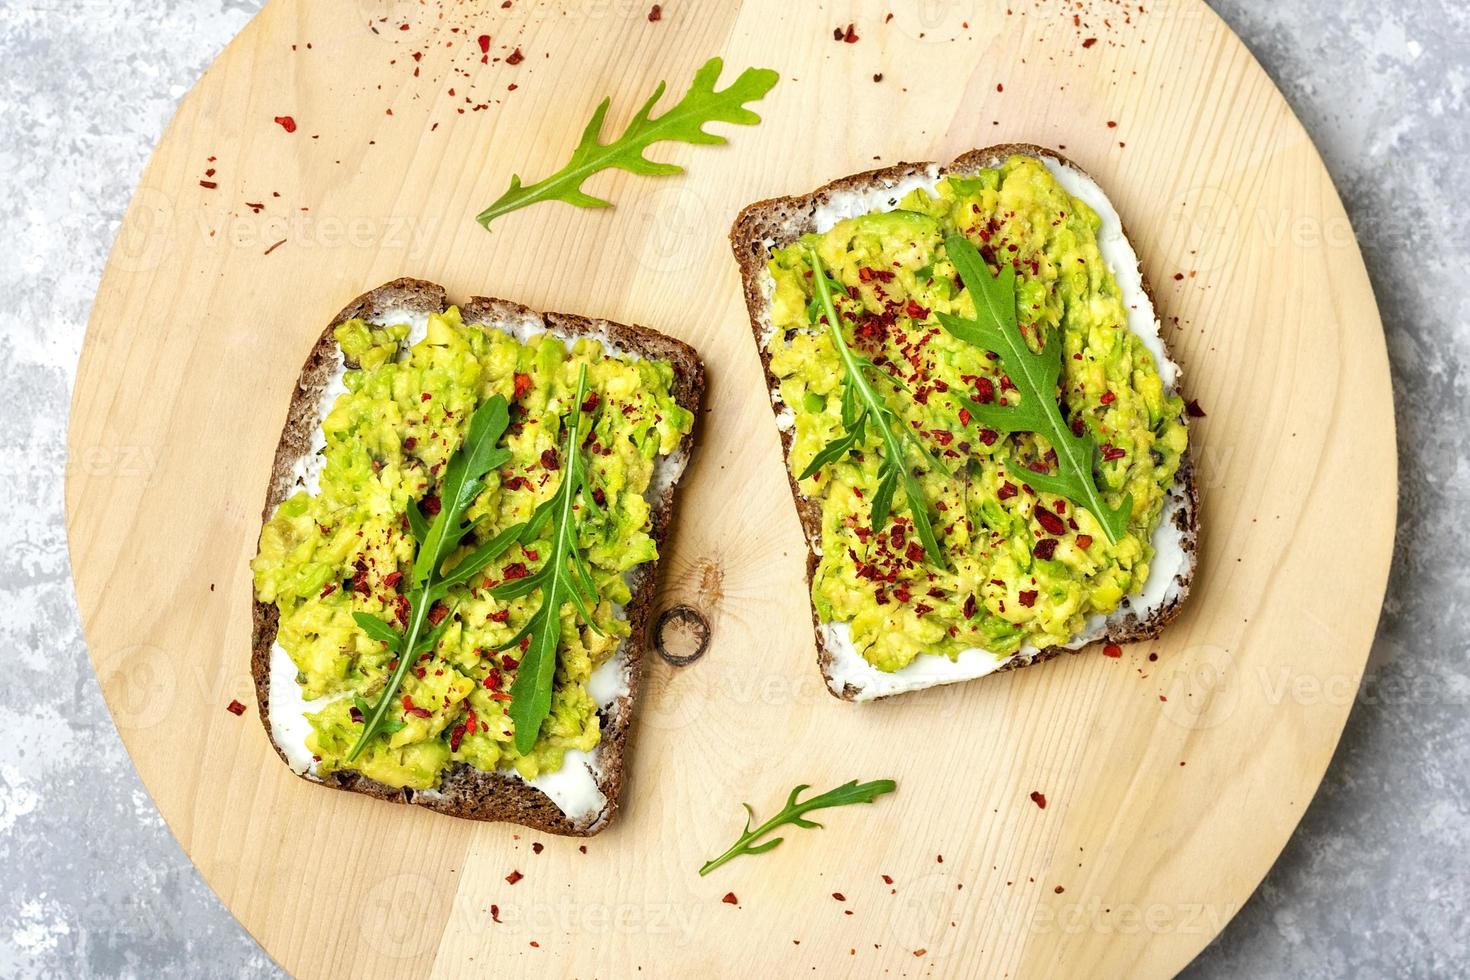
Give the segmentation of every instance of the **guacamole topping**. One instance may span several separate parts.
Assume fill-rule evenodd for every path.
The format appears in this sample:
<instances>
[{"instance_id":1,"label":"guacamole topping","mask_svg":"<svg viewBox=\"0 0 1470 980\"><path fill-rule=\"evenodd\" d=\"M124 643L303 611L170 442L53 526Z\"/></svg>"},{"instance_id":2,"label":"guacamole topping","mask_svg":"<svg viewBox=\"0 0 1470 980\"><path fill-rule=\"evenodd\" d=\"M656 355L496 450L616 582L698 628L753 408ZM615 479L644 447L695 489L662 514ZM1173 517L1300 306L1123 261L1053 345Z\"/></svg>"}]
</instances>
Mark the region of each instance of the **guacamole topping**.
<instances>
[{"instance_id":1,"label":"guacamole topping","mask_svg":"<svg viewBox=\"0 0 1470 980\"><path fill-rule=\"evenodd\" d=\"M568 343L544 333L521 339L487 326L464 324L456 307L428 317L426 336L411 345L408 324L378 326L355 318L336 327L335 338L350 365L320 427L325 441L317 481L282 502L264 528L252 566L256 596L279 610L277 642L295 668L301 697L311 704L305 741L318 774L349 768L390 786L430 789L455 762L483 770L511 770L529 781L556 772L567 756L593 752L601 735L593 673L613 658L630 630L621 610L631 597L627 573L656 557L647 496L658 460L676 451L694 418L674 401L670 363L615 354L590 337ZM345 761L363 726L354 695L373 701L393 668L394 654L355 623L352 613L367 613L402 628L415 547L406 512L410 501L432 516L443 468L460 444L475 408L498 393L512 403L511 425L502 441L512 460L490 475L466 516L477 525L463 549L528 519L538 504L555 493L562 471L559 452L582 365L600 409L585 448L599 513L581 515L576 532L598 592L590 629L564 605L551 709L529 753L517 753L508 708L520 650L499 651L538 609L539 593L499 602L487 590L535 572L548 552L545 541L516 545L469 582L456 586L428 615L432 623L452 619L437 643L406 675L392 718L402 726L376 737L350 765Z\"/></svg>"},{"instance_id":2,"label":"guacamole topping","mask_svg":"<svg viewBox=\"0 0 1470 980\"><path fill-rule=\"evenodd\" d=\"M1000 661L1023 649L1068 644L1090 618L1115 612L1124 597L1142 591L1154 555L1151 541L1187 443L1182 400L1168 388L1144 339L1129 328L1130 308L1099 244L1100 217L1033 157L1013 156L1002 165L907 191L893 210L848 217L773 252L768 268L772 278L770 363L793 435L789 466L796 476L842 432L843 365L815 304L808 248L813 245L837 290L836 304L844 342L895 381L877 385L887 403L940 465L929 465L916 455L905 461L921 483L944 561L930 562L915 538L913 518L899 505L881 528L869 519L883 451L879 436L868 431L861 445L800 483L801 493L821 503L820 560L812 580L813 602L823 624L838 624L862 659L883 672L899 671L924 653L954 660L967 651L989 651ZM972 242L992 270L1005 262L1016 270L1017 319L1030 348L1061 344L1058 404L1074 432L1091 434L1099 447L1094 471L1108 507L1133 497L1127 533L1111 543L1094 516L1070 500L1030 488L1027 471L1055 472L1053 448L1035 433L1000 434L975 425L959 398L990 404L1016 404L1020 398L994 353L965 343L940 328L935 312L974 317L974 304L945 252L944 239L959 233Z\"/></svg>"}]
</instances>

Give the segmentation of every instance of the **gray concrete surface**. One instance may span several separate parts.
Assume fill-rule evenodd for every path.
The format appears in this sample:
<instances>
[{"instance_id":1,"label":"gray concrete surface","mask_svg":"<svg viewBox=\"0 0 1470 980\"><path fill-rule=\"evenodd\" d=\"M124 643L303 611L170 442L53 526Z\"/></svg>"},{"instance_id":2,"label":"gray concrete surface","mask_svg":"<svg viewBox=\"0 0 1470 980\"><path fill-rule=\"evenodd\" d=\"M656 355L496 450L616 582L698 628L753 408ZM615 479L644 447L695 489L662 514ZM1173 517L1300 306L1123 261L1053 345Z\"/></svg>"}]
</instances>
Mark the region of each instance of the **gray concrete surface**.
<instances>
[{"instance_id":1,"label":"gray concrete surface","mask_svg":"<svg viewBox=\"0 0 1470 980\"><path fill-rule=\"evenodd\" d=\"M1464 205L1470 144L1470 7L1451 1L1218 0L1216 7L1264 63L1316 139L1352 215L1381 305L1396 389L1402 494L1396 559L1370 671L1323 787L1281 859L1252 900L1187 972L1189 977L1445 977L1470 975L1470 667L1470 611L1463 574L1470 563L1470 303L1470 225ZM79 629L65 549L61 494L70 388L91 299L126 200L177 100L257 8L251 0L0 0L0 291L9 314L0 327L0 523L0 643L8 676L0 690L0 976L278 976L279 971L200 881L137 780L100 697Z\"/></svg>"}]
</instances>

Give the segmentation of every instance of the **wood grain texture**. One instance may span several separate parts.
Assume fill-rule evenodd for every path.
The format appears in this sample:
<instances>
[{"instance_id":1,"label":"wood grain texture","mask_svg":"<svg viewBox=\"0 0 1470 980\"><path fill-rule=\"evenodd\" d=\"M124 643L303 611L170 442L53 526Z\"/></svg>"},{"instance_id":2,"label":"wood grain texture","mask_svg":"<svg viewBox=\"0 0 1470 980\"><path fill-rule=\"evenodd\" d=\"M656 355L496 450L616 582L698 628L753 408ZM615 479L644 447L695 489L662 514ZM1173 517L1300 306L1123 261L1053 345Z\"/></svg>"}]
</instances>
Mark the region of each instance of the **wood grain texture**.
<instances>
[{"instance_id":1,"label":"wood grain texture","mask_svg":"<svg viewBox=\"0 0 1470 980\"><path fill-rule=\"evenodd\" d=\"M839 5L666 3L659 23L633 3L475 5L275 0L240 34L185 99L142 178L98 292L75 386L66 500L78 604L104 694L147 788L208 883L281 965L296 975L761 975L890 971L892 976L1168 976L1188 961L1245 901L1296 825L1327 765L1357 687L1383 595L1394 524L1395 444L1386 355L1373 298L1347 219L1311 143L1260 66L1200 2L1130 7L1039 2L893 5ZM321 326L350 297L398 275L423 276L459 296L485 294L647 325L695 344L710 365L709 413L663 573L663 601L698 605L715 626L710 653L686 669L650 663L621 820L586 848L506 827L480 826L311 787L284 770L255 722L224 711L249 695L249 567L258 531L258 498L299 366ZM1010 140L1062 147L1110 192L1138 245L1189 393L1210 413L1192 428L1203 492L1204 550L1190 606L1160 642L860 707L832 700L814 666L797 526L724 232L741 205L903 159L949 159L970 148ZM756 128L729 127L731 146L663 149L692 172L680 179L603 175L590 186L619 205L599 213L550 204L508 216L488 235L470 219L518 172L529 181L558 168L599 98L615 92L611 123L619 127L660 77L679 87L711 53L731 66L768 65L783 74ZM795 831L776 853L695 874L739 830L742 800L769 811L793 784L894 776L900 789L871 808L830 813L825 831ZM859 42L835 43L832 28L853 21Z\"/></svg>"}]
</instances>

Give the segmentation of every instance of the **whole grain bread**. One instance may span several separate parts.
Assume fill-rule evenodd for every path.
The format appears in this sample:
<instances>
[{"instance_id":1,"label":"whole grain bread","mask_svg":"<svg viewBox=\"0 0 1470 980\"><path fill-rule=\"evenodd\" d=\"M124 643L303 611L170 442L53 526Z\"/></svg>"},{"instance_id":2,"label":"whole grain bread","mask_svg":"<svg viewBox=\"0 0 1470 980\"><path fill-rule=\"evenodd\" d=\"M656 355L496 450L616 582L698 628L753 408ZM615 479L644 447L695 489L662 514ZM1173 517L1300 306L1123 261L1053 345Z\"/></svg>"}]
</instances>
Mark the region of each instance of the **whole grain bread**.
<instances>
[{"instance_id":1,"label":"whole grain bread","mask_svg":"<svg viewBox=\"0 0 1470 980\"><path fill-rule=\"evenodd\" d=\"M904 163L841 178L803 195L759 201L741 210L728 235L740 270L750 324L763 367L774 414L780 419L779 381L770 369L771 356L764 340L771 319L766 264L773 248L782 247L815 230L818 209L842 195L896 190L883 204L891 209L902 195L897 186L910 178L934 180L949 174L968 174L1001 164L1012 155L1051 158L1087 177L1082 168L1054 150L1031 144L1000 144L967 152L948 164ZM1168 493L1175 522L1187 560L1165 602L1150 610L1134 610L1126 597L1102 630L1077 647L1055 646L1017 655L999 669L1006 670L1037 664L1067 652L1077 652L1097 643L1126 643L1155 637L1178 615L1192 583L1197 557L1199 526L1199 495L1189 450L1185 451L1175 481ZM778 426L792 495L807 546L806 576L809 594L818 563L822 529L820 502L804 496L789 464L795 429ZM856 700L861 692L850 685L833 682L833 653L826 646L815 605L811 610L818 662L830 692L844 700ZM1158 316L1153 292L1140 266L1142 286Z\"/></svg>"},{"instance_id":2,"label":"whole grain bread","mask_svg":"<svg viewBox=\"0 0 1470 980\"><path fill-rule=\"evenodd\" d=\"M637 567L630 579L632 597L624 611L632 629L619 652L624 655L626 692L599 712L603 736L597 752L596 780L607 802L601 812L586 820L569 819L544 792L513 776L456 763L443 775L440 788L433 792L391 787L348 770L319 777L308 770L302 778L337 788L469 819L518 823L537 830L569 836L591 836L608 825L616 813L624 776L657 576L657 561ZM450 305L446 291L435 283L402 277L361 295L335 316L311 349L299 376L272 466L262 518L268 520L279 504L296 490L293 466L311 450L313 432L320 424L322 393L342 358L332 330L351 318L381 323L384 315L401 311L420 313L443 312ZM704 366L695 350L687 344L647 328L569 314L541 314L508 300L476 297L459 307L464 323L494 325L511 322L566 339L595 336L612 352L671 362L674 373L672 393L677 403L694 414L697 426L705 382ZM251 666L261 718L276 753L290 765L270 725L270 661L279 621L276 606L256 600L252 592L253 622ZM677 479L693 452L696 432L691 428L675 451L659 463L676 468L661 484L651 507L651 535L661 552L671 525Z\"/></svg>"}]
</instances>

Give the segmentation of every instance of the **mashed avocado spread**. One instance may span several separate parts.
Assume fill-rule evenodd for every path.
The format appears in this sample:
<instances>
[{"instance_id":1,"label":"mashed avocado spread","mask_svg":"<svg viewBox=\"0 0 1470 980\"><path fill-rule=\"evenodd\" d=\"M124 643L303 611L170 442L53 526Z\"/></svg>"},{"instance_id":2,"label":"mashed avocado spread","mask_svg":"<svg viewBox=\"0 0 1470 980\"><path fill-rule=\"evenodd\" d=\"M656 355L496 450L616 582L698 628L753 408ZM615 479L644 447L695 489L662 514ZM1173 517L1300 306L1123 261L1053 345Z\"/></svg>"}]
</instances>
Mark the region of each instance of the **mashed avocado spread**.
<instances>
[{"instance_id":1,"label":"mashed avocado spread","mask_svg":"<svg viewBox=\"0 0 1470 980\"><path fill-rule=\"evenodd\" d=\"M954 657L976 647L1005 657L1025 645L1040 647L1069 642L1090 616L1107 614L1144 585L1153 553L1150 540L1187 444L1182 399L1167 392L1144 341L1127 328L1128 306L1097 245L1100 219L1085 203L1069 195L1042 162L1017 155L996 168L940 180L932 192L914 189L892 210L854 217L774 251L768 267L774 281L771 309L770 367L795 427L789 467L797 475L842 431L843 364L817 309L807 249L813 245L840 292L835 301L844 341L897 383L877 386L886 401L947 472L906 460L922 487L944 555L943 567L927 561L910 516L898 504L883 528L872 527L868 509L878 484L880 437L870 429L857 450L801 481L801 492L822 504L821 557L813 579L813 600L821 622L848 624L855 649L880 671L900 670L922 653ZM944 238L958 233L971 241L991 268L1007 262L1016 270L1017 320L1032 349L1060 342L1062 369L1057 396L1071 430L1092 435L1099 448L1094 471L1109 508L1131 493L1133 505L1127 533L1111 544L1092 514L1055 494L1034 492L1025 479L1029 468L1053 473L1053 449L1036 433L1000 434L974 425L958 396L984 404L1016 404L1020 397L993 353L966 343L939 328L935 312L974 317L974 305L945 252Z\"/></svg>"},{"instance_id":2,"label":"mashed avocado spread","mask_svg":"<svg viewBox=\"0 0 1470 980\"><path fill-rule=\"evenodd\" d=\"M694 418L674 401L670 363L609 354L598 341L583 337L569 344L543 333L522 341L489 327L463 324L457 308L429 316L427 335L408 348L408 325L378 326L352 319L336 328L335 337L352 368L322 424L326 447L317 492L299 491L282 503L263 529L253 568L256 596L279 609L278 642L294 663L304 699L315 701L307 743L322 774L349 767L390 786L434 787L447 766L460 761L481 770L513 769L527 779L559 768L567 749L592 750L601 738L598 708L587 686L594 669L610 659L629 630L621 609L631 596L624 573L656 557L646 493L659 457L674 452ZM456 587L428 614L431 622L453 617L439 641L406 675L393 716L404 726L374 739L350 766L345 760L363 726L351 695L373 699L385 684L396 656L358 627L353 612L369 613L401 628L408 611L407 588L416 546L406 517L409 500L434 515L441 471L461 442L474 409L497 393L511 401L511 424L502 442L513 458L490 477L466 515L478 523L466 545L528 519L537 505L555 493L562 472L558 451L583 365L600 410L586 446L590 484L602 508L578 521L578 542L590 565L599 600L591 614L601 634L578 622L571 603L564 605L551 709L529 754L516 753L508 710L518 651L497 652L539 607L539 593L500 603L487 594L490 587L532 574L548 552L544 541L517 545L469 582Z\"/></svg>"}]
</instances>

